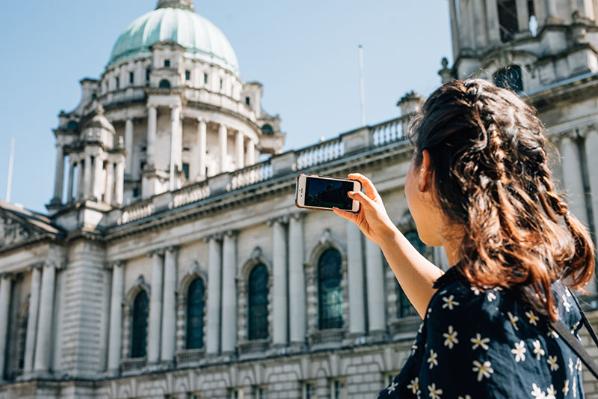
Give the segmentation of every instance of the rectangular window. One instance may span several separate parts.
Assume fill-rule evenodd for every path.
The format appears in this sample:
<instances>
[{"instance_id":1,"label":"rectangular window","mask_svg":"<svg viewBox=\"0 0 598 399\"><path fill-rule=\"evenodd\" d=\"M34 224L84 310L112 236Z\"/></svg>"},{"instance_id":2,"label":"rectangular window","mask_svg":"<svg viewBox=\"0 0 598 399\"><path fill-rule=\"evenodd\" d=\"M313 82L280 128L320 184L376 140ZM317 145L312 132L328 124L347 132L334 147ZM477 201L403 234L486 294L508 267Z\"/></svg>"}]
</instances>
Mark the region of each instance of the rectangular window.
<instances>
[{"instance_id":1,"label":"rectangular window","mask_svg":"<svg viewBox=\"0 0 598 399\"><path fill-rule=\"evenodd\" d=\"M251 106L251 99L250 97L246 97L245 100L247 106Z\"/></svg>"},{"instance_id":2,"label":"rectangular window","mask_svg":"<svg viewBox=\"0 0 598 399\"><path fill-rule=\"evenodd\" d=\"M116 90L120 89L120 81L119 77L116 77L115 81L116 89Z\"/></svg>"},{"instance_id":3,"label":"rectangular window","mask_svg":"<svg viewBox=\"0 0 598 399\"><path fill-rule=\"evenodd\" d=\"M224 84L224 82L222 78L220 79L220 83L219 87L220 85L220 90L222 91Z\"/></svg>"},{"instance_id":4,"label":"rectangular window","mask_svg":"<svg viewBox=\"0 0 598 399\"><path fill-rule=\"evenodd\" d=\"M255 385L253 386L252 387L252 399L265 399L265 395L264 390L262 387Z\"/></svg>"},{"instance_id":5,"label":"rectangular window","mask_svg":"<svg viewBox=\"0 0 598 399\"><path fill-rule=\"evenodd\" d=\"M336 379L331 381L330 390L330 398L333 399L344 399L346 398L345 387L344 381L338 380L337 381Z\"/></svg>"},{"instance_id":6,"label":"rectangular window","mask_svg":"<svg viewBox=\"0 0 598 399\"><path fill-rule=\"evenodd\" d=\"M148 67L146 70L146 82L149 82L150 80L151 71Z\"/></svg>"},{"instance_id":7,"label":"rectangular window","mask_svg":"<svg viewBox=\"0 0 598 399\"><path fill-rule=\"evenodd\" d=\"M191 79L191 72L190 70L186 70L185 73L185 79L186 81L190 81Z\"/></svg>"},{"instance_id":8,"label":"rectangular window","mask_svg":"<svg viewBox=\"0 0 598 399\"><path fill-rule=\"evenodd\" d=\"M304 382L302 388L302 399L314 399L315 397L315 387L313 383L309 382Z\"/></svg>"},{"instance_id":9,"label":"rectangular window","mask_svg":"<svg viewBox=\"0 0 598 399\"><path fill-rule=\"evenodd\" d=\"M187 180L189 179L189 163L183 163L182 166L183 171L184 175Z\"/></svg>"},{"instance_id":10,"label":"rectangular window","mask_svg":"<svg viewBox=\"0 0 598 399\"><path fill-rule=\"evenodd\" d=\"M204 73L204 84L207 85L209 81L209 77L207 73Z\"/></svg>"},{"instance_id":11,"label":"rectangular window","mask_svg":"<svg viewBox=\"0 0 598 399\"><path fill-rule=\"evenodd\" d=\"M129 72L129 82L131 85L134 84L135 76L134 72Z\"/></svg>"},{"instance_id":12,"label":"rectangular window","mask_svg":"<svg viewBox=\"0 0 598 399\"><path fill-rule=\"evenodd\" d=\"M169 68L171 65L171 63L169 59L165 59L167 60L164 60L164 66L165 68Z\"/></svg>"}]
</instances>

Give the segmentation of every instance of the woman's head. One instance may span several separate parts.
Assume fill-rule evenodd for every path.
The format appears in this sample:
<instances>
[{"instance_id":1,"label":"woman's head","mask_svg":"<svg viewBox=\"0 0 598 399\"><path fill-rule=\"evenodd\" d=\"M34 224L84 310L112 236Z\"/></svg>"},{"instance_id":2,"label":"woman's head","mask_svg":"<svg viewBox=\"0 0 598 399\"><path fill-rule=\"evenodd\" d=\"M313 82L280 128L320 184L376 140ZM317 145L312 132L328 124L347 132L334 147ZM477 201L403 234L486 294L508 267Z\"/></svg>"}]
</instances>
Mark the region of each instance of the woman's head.
<instances>
[{"instance_id":1,"label":"woman's head","mask_svg":"<svg viewBox=\"0 0 598 399\"><path fill-rule=\"evenodd\" d=\"M415 151L405 188L408 202L422 240L429 245L441 245L448 240L458 238L460 245L461 271L474 285L513 287L520 289L529 302L537 304L536 295L542 299L538 311L546 310L554 318L553 299L550 293L550 283L558 278L570 278L572 287L581 287L591 279L594 265L594 250L588 232L569 211L567 204L556 191L548 164L544 128L534 109L512 92L480 79L450 81L437 89L427 100L411 124L410 135Z\"/></svg>"}]
</instances>

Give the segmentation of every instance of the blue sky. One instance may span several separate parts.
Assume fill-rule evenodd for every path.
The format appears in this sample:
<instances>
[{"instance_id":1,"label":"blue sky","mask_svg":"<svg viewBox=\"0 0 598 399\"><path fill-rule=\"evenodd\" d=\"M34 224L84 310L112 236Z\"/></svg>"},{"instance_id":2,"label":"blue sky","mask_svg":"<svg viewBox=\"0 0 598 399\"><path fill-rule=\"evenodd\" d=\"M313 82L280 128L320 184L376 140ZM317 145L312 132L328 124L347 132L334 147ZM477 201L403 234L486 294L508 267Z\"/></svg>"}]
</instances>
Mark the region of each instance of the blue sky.
<instances>
[{"instance_id":1,"label":"blue sky","mask_svg":"<svg viewBox=\"0 0 598 399\"><path fill-rule=\"evenodd\" d=\"M448 6L446 1L430 0L196 0L196 11L211 20L225 32L237 52L243 81L258 80L264 84L264 108L272 114L280 114L287 137L285 149L300 148L324 137L329 138L360 125L360 118L357 44L365 47L365 82L367 122L374 123L398 116L397 100L406 92L412 89L425 96L440 84L438 72L441 57L446 56L451 60ZM72 110L80 98L79 80L84 77L98 77L105 66L115 40L132 20L155 7L156 0L28 0L4 2L0 15L0 52L3 56L0 67L0 196L5 196L10 138L16 137L16 156L12 201L43 213L53 191L55 153L52 129L56 127L59 110Z\"/></svg>"}]
</instances>

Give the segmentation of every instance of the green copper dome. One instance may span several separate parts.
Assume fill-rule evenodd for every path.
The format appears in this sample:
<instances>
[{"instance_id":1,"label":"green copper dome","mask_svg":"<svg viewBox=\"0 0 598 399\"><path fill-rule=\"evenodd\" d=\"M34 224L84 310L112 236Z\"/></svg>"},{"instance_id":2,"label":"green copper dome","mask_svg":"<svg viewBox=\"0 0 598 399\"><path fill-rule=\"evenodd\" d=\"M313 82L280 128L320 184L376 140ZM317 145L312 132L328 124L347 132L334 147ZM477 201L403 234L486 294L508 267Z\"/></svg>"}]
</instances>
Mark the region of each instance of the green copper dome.
<instances>
[{"instance_id":1,"label":"green copper dome","mask_svg":"<svg viewBox=\"0 0 598 399\"><path fill-rule=\"evenodd\" d=\"M187 53L201 60L219 65L235 73L239 71L237 57L229 41L219 28L206 19L193 12L192 7L176 7L165 1L161 1L157 9L146 14L135 20L118 39L113 48L109 63L109 66L124 60L150 54L150 46L163 41L173 41L186 48Z\"/></svg>"}]
</instances>

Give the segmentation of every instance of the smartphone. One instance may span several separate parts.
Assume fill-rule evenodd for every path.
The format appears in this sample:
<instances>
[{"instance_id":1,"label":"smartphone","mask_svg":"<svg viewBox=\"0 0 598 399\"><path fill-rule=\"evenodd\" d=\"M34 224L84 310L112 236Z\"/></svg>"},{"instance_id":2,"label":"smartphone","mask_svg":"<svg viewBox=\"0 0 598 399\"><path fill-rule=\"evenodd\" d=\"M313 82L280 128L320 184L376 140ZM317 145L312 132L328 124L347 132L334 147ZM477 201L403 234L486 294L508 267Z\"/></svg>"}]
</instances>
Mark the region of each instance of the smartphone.
<instances>
[{"instance_id":1,"label":"smartphone","mask_svg":"<svg viewBox=\"0 0 598 399\"><path fill-rule=\"evenodd\" d=\"M352 199L348 196L348 191L361 191L361 184L358 180L353 180L329 177L322 177L314 175L299 174L297 178L295 201L297 207L317 209L330 210L334 207L353 212L358 212L360 208L360 203Z\"/></svg>"}]
</instances>

